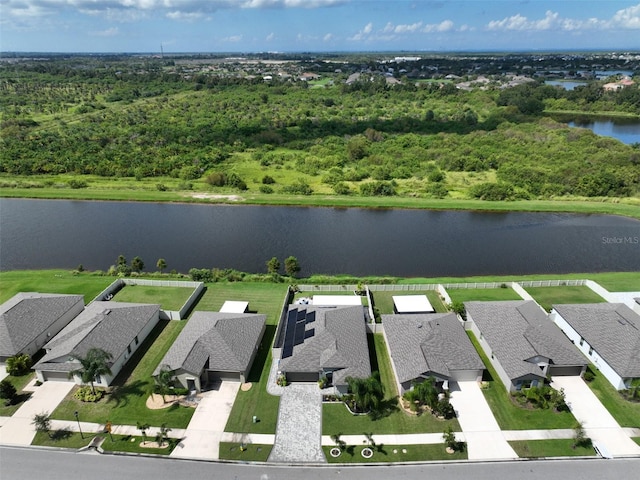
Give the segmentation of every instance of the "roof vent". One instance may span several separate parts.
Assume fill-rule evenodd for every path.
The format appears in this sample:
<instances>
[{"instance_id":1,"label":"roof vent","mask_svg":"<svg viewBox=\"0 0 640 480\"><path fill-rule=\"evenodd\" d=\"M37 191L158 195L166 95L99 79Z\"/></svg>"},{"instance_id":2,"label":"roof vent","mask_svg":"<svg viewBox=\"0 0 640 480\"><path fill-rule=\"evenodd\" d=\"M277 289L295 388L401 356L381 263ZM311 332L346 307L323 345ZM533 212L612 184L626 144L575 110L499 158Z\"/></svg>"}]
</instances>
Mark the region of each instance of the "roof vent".
<instances>
[{"instance_id":1,"label":"roof vent","mask_svg":"<svg viewBox=\"0 0 640 480\"><path fill-rule=\"evenodd\" d=\"M417 327L417 328L421 328L424 326L422 324L418 324Z\"/></svg>"}]
</instances>

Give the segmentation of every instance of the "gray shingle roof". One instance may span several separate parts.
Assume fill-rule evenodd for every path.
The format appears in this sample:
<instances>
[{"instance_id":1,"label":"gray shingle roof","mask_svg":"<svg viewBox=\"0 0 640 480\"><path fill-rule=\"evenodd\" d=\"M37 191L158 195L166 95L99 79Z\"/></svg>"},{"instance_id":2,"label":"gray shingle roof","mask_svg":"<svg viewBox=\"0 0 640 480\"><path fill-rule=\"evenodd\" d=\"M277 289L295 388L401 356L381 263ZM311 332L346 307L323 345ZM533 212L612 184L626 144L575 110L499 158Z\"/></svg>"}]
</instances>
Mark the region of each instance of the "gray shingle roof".
<instances>
[{"instance_id":1,"label":"gray shingle roof","mask_svg":"<svg viewBox=\"0 0 640 480\"><path fill-rule=\"evenodd\" d=\"M30 293L19 293L0 306L0 356L11 356L21 352L60 318L76 306L79 302L84 305L83 295L69 295Z\"/></svg>"},{"instance_id":2,"label":"gray shingle roof","mask_svg":"<svg viewBox=\"0 0 640 480\"><path fill-rule=\"evenodd\" d=\"M316 315L314 322L307 324L307 330L314 328L315 334L294 347L292 356L280 360L279 369L284 372L319 372L323 369L334 369L333 380L333 385L345 385L347 377L360 378L368 378L371 374L371 370L363 307L359 306L339 307L321 307L307 306L303 308L299 305L290 308L306 309L307 313L315 311Z\"/></svg>"},{"instance_id":3,"label":"gray shingle roof","mask_svg":"<svg viewBox=\"0 0 640 480\"><path fill-rule=\"evenodd\" d=\"M401 315L382 315L382 323L384 327L390 354L400 383L415 379L423 375L436 374L445 378L451 377L453 371L462 370L475 370L484 369L484 364L466 334L462 325L455 314L443 314Z\"/></svg>"},{"instance_id":4,"label":"gray shingle roof","mask_svg":"<svg viewBox=\"0 0 640 480\"><path fill-rule=\"evenodd\" d=\"M78 362L69 361L70 357L77 356L84 357L91 348L100 348L111 354L114 361L122 355L135 338L154 316L159 315L160 305L112 302L93 302L45 346L47 353L34 367L39 370L62 369L63 367L51 367L50 363L68 363L68 371L77 368Z\"/></svg>"},{"instance_id":5,"label":"gray shingle roof","mask_svg":"<svg viewBox=\"0 0 640 480\"><path fill-rule=\"evenodd\" d=\"M258 314L213 312L198 311L194 313L157 368L153 375L157 375L163 366L167 366L172 370L182 369L195 375L200 375L208 361L208 370L231 372L244 372L249 366L253 352L260 341L262 332L266 321L266 315Z\"/></svg>"},{"instance_id":6,"label":"gray shingle roof","mask_svg":"<svg viewBox=\"0 0 640 480\"><path fill-rule=\"evenodd\" d=\"M626 305L621 303L597 303L595 304L554 305L554 309L567 321L580 336L584 338L605 361L623 378L630 378L640 377L640 316Z\"/></svg>"},{"instance_id":7,"label":"gray shingle roof","mask_svg":"<svg viewBox=\"0 0 640 480\"><path fill-rule=\"evenodd\" d=\"M503 368L512 380L530 374L540 376L541 372L537 364L527 360L539 356L548 358L553 366L572 366L587 365L585 359L539 306L534 301L465 302L466 310L476 324Z\"/></svg>"}]
</instances>

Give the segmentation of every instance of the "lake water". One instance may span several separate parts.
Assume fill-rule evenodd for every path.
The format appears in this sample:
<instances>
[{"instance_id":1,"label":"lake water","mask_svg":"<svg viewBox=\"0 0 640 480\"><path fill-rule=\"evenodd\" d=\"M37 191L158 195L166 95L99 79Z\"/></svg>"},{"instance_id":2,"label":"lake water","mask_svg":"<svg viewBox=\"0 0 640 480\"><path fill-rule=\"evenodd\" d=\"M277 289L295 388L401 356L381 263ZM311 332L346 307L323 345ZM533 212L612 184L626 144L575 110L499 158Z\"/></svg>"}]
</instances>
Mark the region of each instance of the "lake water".
<instances>
[{"instance_id":1,"label":"lake water","mask_svg":"<svg viewBox=\"0 0 640 480\"><path fill-rule=\"evenodd\" d=\"M55 268L75 268L79 263L88 269L107 270L121 253L129 260L138 254L145 262L147 270L154 270L158 258L165 258L169 268L184 272L192 268L232 268L249 272L266 272L265 262L274 255L281 260L290 255L298 257L304 277L313 273L367 275L421 276L549 273L616 271L640 271L640 221L617 216L540 213L489 213L485 212L240 206L6 199L0 199L0 270Z\"/></svg>"},{"instance_id":2,"label":"lake water","mask_svg":"<svg viewBox=\"0 0 640 480\"><path fill-rule=\"evenodd\" d=\"M615 119L574 120L567 123L572 127L588 128L598 135L607 136L615 138L626 144L640 143L640 120L636 119Z\"/></svg>"},{"instance_id":3,"label":"lake water","mask_svg":"<svg viewBox=\"0 0 640 480\"><path fill-rule=\"evenodd\" d=\"M588 82L584 81L565 81L553 80L545 81L545 84L553 86L560 86L568 91L573 90L577 87L587 85Z\"/></svg>"}]
</instances>

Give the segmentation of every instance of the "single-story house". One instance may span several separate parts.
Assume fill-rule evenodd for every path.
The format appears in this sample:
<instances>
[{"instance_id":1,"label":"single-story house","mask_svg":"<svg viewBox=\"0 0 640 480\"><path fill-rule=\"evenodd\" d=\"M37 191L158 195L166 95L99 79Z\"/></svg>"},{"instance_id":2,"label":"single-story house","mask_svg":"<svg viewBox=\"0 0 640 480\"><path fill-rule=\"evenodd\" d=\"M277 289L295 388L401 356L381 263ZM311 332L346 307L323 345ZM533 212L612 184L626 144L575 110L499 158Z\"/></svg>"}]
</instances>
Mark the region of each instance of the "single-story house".
<instances>
[{"instance_id":1,"label":"single-story house","mask_svg":"<svg viewBox=\"0 0 640 480\"><path fill-rule=\"evenodd\" d=\"M426 295L402 295L400 296L392 296L394 304L394 312L398 314L434 313L434 309L428 299Z\"/></svg>"},{"instance_id":2,"label":"single-story house","mask_svg":"<svg viewBox=\"0 0 640 480\"><path fill-rule=\"evenodd\" d=\"M113 356L110 365L111 375L103 375L96 379L95 383L102 386L108 386L157 324L159 320L160 305L97 301L90 304L49 342L44 347L46 352L42 359L34 366L38 380L43 382L49 380L74 381L78 384L82 383L80 377L69 378L69 373L81 367L80 363L76 358L85 356L89 350L96 348L104 350Z\"/></svg>"},{"instance_id":3,"label":"single-story house","mask_svg":"<svg viewBox=\"0 0 640 480\"><path fill-rule=\"evenodd\" d=\"M171 370L180 384L191 391L201 391L207 384L230 379L245 382L247 378L265 331L266 315L260 314L213 312L199 311L193 314L156 369L153 375L157 375L164 367Z\"/></svg>"},{"instance_id":4,"label":"single-story house","mask_svg":"<svg viewBox=\"0 0 640 480\"><path fill-rule=\"evenodd\" d=\"M8 358L18 354L27 354L32 357L53 337L84 309L84 299L82 295L68 295L21 292L12 297L0 306L0 361L4 362Z\"/></svg>"},{"instance_id":5,"label":"single-story house","mask_svg":"<svg viewBox=\"0 0 640 480\"><path fill-rule=\"evenodd\" d=\"M278 362L278 370L285 375L289 382L315 382L324 376L339 394L345 394L348 390L347 377L360 378L368 378L371 374L371 369L366 331L364 308L360 306L344 306L330 307L290 305L285 321L281 354Z\"/></svg>"},{"instance_id":6,"label":"single-story house","mask_svg":"<svg viewBox=\"0 0 640 480\"><path fill-rule=\"evenodd\" d=\"M550 317L585 356L596 366L615 388L619 390L628 388L633 380L640 379L640 315L623 303L596 303L592 304L553 305Z\"/></svg>"},{"instance_id":7,"label":"single-story house","mask_svg":"<svg viewBox=\"0 0 640 480\"><path fill-rule=\"evenodd\" d=\"M531 300L516 301L465 302L468 325L476 336L480 344L508 391L512 392L533 386L542 386L548 376L580 376L585 372L587 363L559 328L549 319L547 314L537 303Z\"/></svg>"},{"instance_id":8,"label":"single-story house","mask_svg":"<svg viewBox=\"0 0 640 480\"><path fill-rule=\"evenodd\" d=\"M462 324L454 313L439 314L382 315L382 324L384 328L384 335L388 348L400 395L411 389L414 383L418 383L429 377L434 377L437 382L481 380L484 368L483 362L467 335Z\"/></svg>"}]
</instances>

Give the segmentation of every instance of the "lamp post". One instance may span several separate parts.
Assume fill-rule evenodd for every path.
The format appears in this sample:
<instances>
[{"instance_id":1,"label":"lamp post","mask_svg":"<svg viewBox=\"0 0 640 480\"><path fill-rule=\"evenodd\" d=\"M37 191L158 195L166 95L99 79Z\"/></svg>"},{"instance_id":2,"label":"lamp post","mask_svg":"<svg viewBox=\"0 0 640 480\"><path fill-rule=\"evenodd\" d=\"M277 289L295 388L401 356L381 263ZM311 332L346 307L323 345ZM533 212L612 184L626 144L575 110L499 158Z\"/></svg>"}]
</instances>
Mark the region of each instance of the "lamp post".
<instances>
[{"instance_id":1,"label":"lamp post","mask_svg":"<svg viewBox=\"0 0 640 480\"><path fill-rule=\"evenodd\" d=\"M83 433L82 432L80 423L79 418L79 412L75 410L74 415L78 424L79 431L82 439L84 439Z\"/></svg>"}]
</instances>

